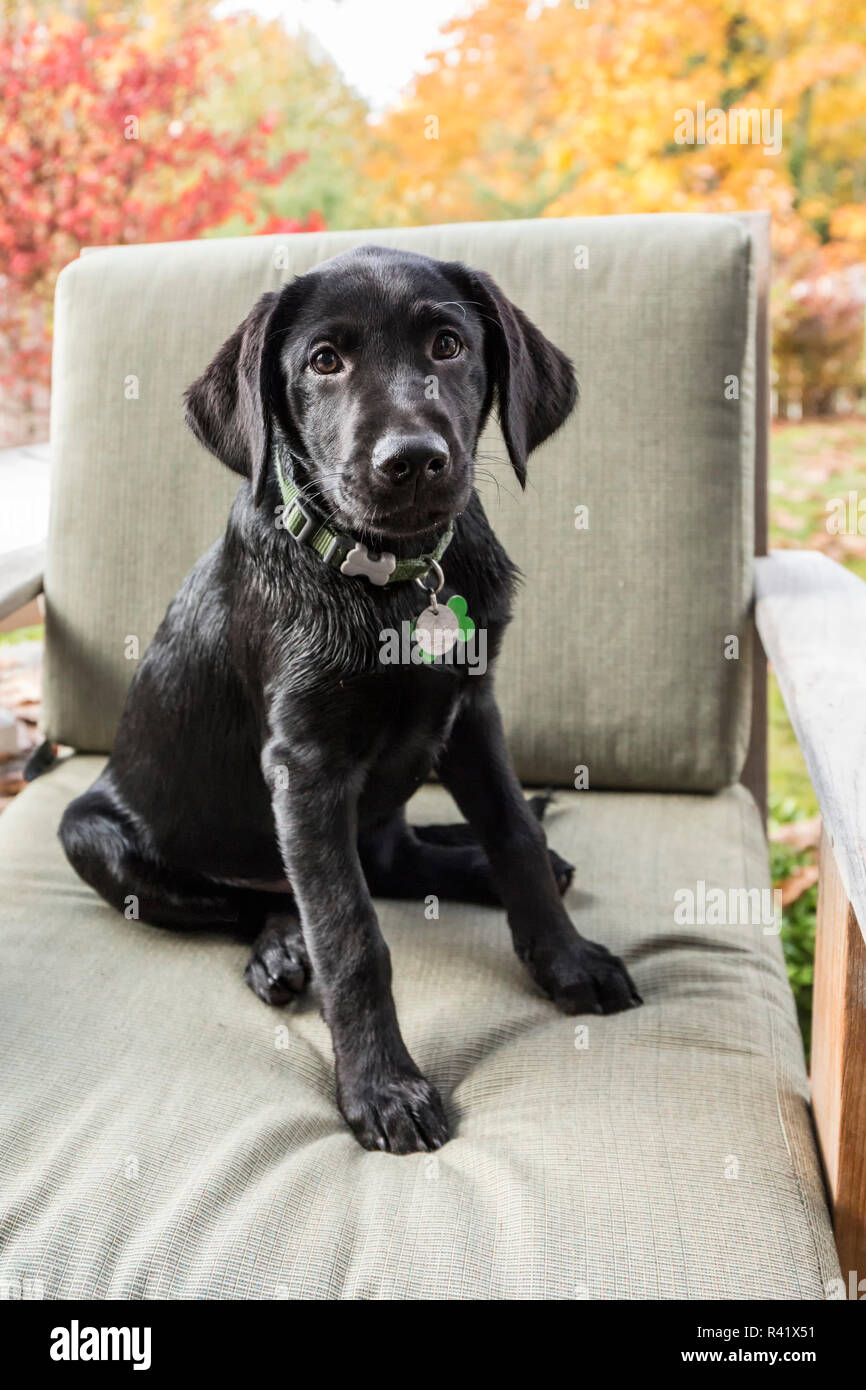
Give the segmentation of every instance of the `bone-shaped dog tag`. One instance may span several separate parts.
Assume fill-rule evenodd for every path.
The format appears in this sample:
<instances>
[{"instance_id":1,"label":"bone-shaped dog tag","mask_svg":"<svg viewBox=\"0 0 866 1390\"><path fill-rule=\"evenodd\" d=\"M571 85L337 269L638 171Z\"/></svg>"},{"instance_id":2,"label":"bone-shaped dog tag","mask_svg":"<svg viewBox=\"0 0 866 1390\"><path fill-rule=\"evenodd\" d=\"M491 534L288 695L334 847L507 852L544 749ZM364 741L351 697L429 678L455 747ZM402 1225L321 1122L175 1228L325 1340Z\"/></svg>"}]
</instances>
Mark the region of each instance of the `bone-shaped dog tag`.
<instances>
[{"instance_id":1,"label":"bone-shaped dog tag","mask_svg":"<svg viewBox=\"0 0 866 1390\"><path fill-rule=\"evenodd\" d=\"M372 583L380 586L385 585L396 566L396 556L392 553L384 551L377 556L371 555L366 546L357 541L340 566L340 572L347 576L363 575Z\"/></svg>"}]
</instances>

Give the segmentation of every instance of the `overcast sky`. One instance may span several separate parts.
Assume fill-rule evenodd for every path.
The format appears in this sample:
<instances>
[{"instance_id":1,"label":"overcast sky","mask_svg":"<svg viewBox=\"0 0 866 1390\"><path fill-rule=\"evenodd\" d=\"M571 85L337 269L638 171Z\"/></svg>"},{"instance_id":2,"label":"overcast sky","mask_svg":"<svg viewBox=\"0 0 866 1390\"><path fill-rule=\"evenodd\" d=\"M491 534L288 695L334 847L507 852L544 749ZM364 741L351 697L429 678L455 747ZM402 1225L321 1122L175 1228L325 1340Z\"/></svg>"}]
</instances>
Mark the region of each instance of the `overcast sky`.
<instances>
[{"instance_id":1,"label":"overcast sky","mask_svg":"<svg viewBox=\"0 0 866 1390\"><path fill-rule=\"evenodd\" d=\"M437 45L439 25L473 7L464 0L226 0L219 9L224 12L250 10L268 19L282 18L287 28L293 30L301 26L313 34L342 70L349 82L379 111L395 99L421 65L426 54Z\"/></svg>"}]
</instances>

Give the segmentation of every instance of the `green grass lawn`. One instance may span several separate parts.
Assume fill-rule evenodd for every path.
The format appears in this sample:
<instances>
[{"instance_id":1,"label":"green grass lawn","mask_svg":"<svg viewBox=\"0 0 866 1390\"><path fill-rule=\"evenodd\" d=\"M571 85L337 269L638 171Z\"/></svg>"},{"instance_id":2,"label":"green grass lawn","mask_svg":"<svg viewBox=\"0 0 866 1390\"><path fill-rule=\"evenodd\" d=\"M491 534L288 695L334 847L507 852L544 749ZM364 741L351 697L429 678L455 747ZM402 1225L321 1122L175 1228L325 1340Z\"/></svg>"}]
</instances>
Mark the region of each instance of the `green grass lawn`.
<instances>
[{"instance_id":1,"label":"green grass lawn","mask_svg":"<svg viewBox=\"0 0 866 1390\"><path fill-rule=\"evenodd\" d=\"M866 499L866 418L777 424L772 429L770 452L770 546L806 547L815 543L866 581L866 531L861 535L831 537L827 532L828 504L835 499L847 499L850 492Z\"/></svg>"},{"instance_id":2,"label":"green grass lawn","mask_svg":"<svg viewBox=\"0 0 866 1390\"><path fill-rule=\"evenodd\" d=\"M42 640L44 635L44 628L42 624L22 628L6 633L0 633L0 645L6 644L10 645L33 640Z\"/></svg>"},{"instance_id":3,"label":"green grass lawn","mask_svg":"<svg viewBox=\"0 0 866 1390\"><path fill-rule=\"evenodd\" d=\"M769 780L771 800L779 802L793 802L803 815L814 816L818 809L810 779L786 711L777 682L771 671L769 678Z\"/></svg>"}]
</instances>

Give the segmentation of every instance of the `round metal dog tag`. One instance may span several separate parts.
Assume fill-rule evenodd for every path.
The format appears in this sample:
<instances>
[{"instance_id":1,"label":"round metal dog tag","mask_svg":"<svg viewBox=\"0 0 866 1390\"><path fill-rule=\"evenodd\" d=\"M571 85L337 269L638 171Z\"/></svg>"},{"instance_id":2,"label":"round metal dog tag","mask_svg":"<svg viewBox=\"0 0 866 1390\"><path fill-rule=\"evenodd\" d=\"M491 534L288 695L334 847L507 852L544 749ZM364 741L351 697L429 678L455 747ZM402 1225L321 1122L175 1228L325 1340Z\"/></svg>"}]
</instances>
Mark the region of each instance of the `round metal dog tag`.
<instances>
[{"instance_id":1,"label":"round metal dog tag","mask_svg":"<svg viewBox=\"0 0 866 1390\"><path fill-rule=\"evenodd\" d=\"M460 633L460 621L458 616L448 605L440 604L435 609L432 605L424 610L415 621L414 631L418 645L426 656L433 658L442 656L449 652L458 640Z\"/></svg>"}]
</instances>

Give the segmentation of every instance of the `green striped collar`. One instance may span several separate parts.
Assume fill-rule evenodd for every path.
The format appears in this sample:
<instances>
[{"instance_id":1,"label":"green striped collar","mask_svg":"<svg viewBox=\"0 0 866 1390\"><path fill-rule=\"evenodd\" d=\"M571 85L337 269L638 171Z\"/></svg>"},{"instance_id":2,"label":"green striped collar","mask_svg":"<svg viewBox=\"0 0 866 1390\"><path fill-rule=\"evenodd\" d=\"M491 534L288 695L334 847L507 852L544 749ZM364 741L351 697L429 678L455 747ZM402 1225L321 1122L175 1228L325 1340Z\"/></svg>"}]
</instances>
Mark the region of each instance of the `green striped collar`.
<instances>
[{"instance_id":1,"label":"green striped collar","mask_svg":"<svg viewBox=\"0 0 866 1390\"><path fill-rule=\"evenodd\" d=\"M285 475L279 453L275 453L276 473L283 501L282 527L290 533L297 542L311 549L329 566L348 576L362 575L377 586L422 579L440 562L453 536L454 526L451 522L433 550L417 557L398 559L392 552L371 553L364 544L342 534L331 528L305 500L300 489Z\"/></svg>"}]
</instances>

